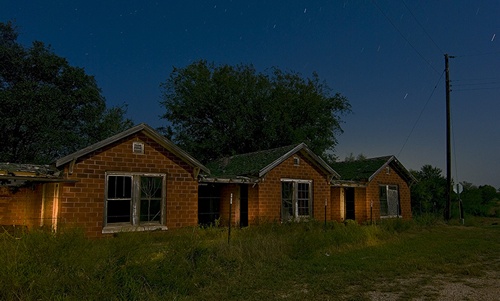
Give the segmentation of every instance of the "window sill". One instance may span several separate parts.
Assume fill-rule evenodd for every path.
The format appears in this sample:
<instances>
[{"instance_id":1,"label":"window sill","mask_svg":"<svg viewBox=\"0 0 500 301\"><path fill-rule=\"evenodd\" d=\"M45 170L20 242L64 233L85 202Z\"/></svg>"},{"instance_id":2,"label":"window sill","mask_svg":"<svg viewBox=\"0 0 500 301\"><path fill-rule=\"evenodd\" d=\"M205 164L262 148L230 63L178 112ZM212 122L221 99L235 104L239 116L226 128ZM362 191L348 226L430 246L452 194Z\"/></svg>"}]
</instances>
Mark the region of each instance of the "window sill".
<instances>
[{"instance_id":1,"label":"window sill","mask_svg":"<svg viewBox=\"0 0 500 301\"><path fill-rule=\"evenodd\" d=\"M402 216L400 215L389 215L391 216L387 215L389 216L380 216L381 219L385 219L396 218L402 218Z\"/></svg>"},{"instance_id":2,"label":"window sill","mask_svg":"<svg viewBox=\"0 0 500 301\"><path fill-rule=\"evenodd\" d=\"M168 230L167 226L156 224L154 225L141 225L137 226L129 225L109 225L104 227L102 231L102 234L110 234L122 232L135 232L156 231L163 231Z\"/></svg>"}]
</instances>

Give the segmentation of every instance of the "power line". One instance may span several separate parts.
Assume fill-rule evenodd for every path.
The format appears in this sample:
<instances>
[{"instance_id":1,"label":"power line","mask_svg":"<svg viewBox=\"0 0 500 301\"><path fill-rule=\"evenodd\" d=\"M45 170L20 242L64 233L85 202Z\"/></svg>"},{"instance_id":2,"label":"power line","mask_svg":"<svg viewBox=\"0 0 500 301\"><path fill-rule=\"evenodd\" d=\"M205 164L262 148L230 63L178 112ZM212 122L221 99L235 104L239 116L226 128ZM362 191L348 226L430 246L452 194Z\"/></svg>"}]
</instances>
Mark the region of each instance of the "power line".
<instances>
[{"instance_id":1,"label":"power line","mask_svg":"<svg viewBox=\"0 0 500 301\"><path fill-rule=\"evenodd\" d=\"M500 82L487 82L483 83L473 83L459 84L455 84L452 86L475 86L482 85L495 84L499 84Z\"/></svg>"},{"instance_id":2,"label":"power line","mask_svg":"<svg viewBox=\"0 0 500 301\"><path fill-rule=\"evenodd\" d=\"M433 95L442 79L443 75L444 75L445 71L443 70L438 80L431 93L423 107L419 115L412 128L403 145L398 153L397 157L399 157L403 150L409 140L410 137L415 129L417 124L422 116L425 109Z\"/></svg>"},{"instance_id":3,"label":"power line","mask_svg":"<svg viewBox=\"0 0 500 301\"><path fill-rule=\"evenodd\" d=\"M453 89L453 91L470 91L487 90L496 90L500 89L500 87L487 87L483 88L478 88L462 89Z\"/></svg>"},{"instance_id":4,"label":"power line","mask_svg":"<svg viewBox=\"0 0 500 301\"><path fill-rule=\"evenodd\" d=\"M500 54L500 51L495 51L497 52L490 52L482 53L472 54L458 55L454 57L458 58L467 57L482 56L491 55Z\"/></svg>"},{"instance_id":5,"label":"power line","mask_svg":"<svg viewBox=\"0 0 500 301\"><path fill-rule=\"evenodd\" d=\"M495 90L500 89L500 81L497 80L500 78L484 78L480 79L471 79L453 80L453 82L459 82L452 85L454 87L460 87L457 89L453 89L453 91L466 91L489 90Z\"/></svg>"},{"instance_id":6,"label":"power line","mask_svg":"<svg viewBox=\"0 0 500 301\"><path fill-rule=\"evenodd\" d=\"M392 21L388 16L381 8L377 3L376 0L372 0L372 2L384 16L389 22L397 31L403 38L411 47L421 58L423 60L437 73L435 74L439 74L439 70L438 72L435 67L420 53L399 29Z\"/></svg>"},{"instance_id":7,"label":"power line","mask_svg":"<svg viewBox=\"0 0 500 301\"><path fill-rule=\"evenodd\" d=\"M500 79L500 78L496 77L491 77L489 78L480 78L464 79L456 79L452 80L452 82L469 81L477 81L492 80L496 80Z\"/></svg>"},{"instance_id":8,"label":"power line","mask_svg":"<svg viewBox=\"0 0 500 301\"><path fill-rule=\"evenodd\" d=\"M444 54L444 50L443 52L442 50L432 38L428 32L427 32L423 26L416 17L411 10L407 5L404 0L402 2L406 8L410 13L413 17L417 23L422 29L424 32L429 38L436 47L441 53L442 54Z\"/></svg>"}]
</instances>

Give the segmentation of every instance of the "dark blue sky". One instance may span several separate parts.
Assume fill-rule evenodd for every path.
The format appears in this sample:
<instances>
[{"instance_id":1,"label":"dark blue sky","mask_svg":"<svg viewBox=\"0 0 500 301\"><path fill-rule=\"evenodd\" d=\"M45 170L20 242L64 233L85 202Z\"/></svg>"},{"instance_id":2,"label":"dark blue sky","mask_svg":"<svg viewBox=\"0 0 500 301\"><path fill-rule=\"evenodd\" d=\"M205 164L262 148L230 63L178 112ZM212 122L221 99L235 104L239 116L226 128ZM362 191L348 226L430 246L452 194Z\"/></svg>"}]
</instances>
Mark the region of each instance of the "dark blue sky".
<instances>
[{"instance_id":1,"label":"dark blue sky","mask_svg":"<svg viewBox=\"0 0 500 301\"><path fill-rule=\"evenodd\" d=\"M445 113L444 52L457 57L450 60L450 71L454 146L453 177L457 180L500 187L500 8L500 0L412 1L369 0L344 1L54 1L0 0L0 21L14 20L20 31L20 41L27 46L35 39L50 44L55 53L68 59L71 65L83 67L88 74L94 75L109 105L128 104L128 116L136 123L145 122L156 128L166 123L158 117L165 111L159 104L161 93L159 86L169 76L173 66L183 67L201 58L220 64L252 64L261 72L273 66L310 76L315 71L333 90L346 96L352 104L353 114L345 117L344 134L340 136L336 154L342 159L351 153L355 155L362 153L369 157L394 154L410 169L418 169L427 163L445 170Z\"/></svg>"}]
</instances>

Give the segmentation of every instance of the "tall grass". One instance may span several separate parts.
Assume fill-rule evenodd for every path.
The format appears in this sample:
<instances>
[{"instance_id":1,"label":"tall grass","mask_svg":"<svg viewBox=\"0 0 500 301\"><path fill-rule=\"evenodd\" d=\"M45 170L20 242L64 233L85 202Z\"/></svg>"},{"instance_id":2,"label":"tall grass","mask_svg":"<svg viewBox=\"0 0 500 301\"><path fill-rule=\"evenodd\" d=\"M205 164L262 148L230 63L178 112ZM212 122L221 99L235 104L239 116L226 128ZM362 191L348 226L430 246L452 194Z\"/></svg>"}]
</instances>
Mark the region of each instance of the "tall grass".
<instances>
[{"instance_id":1,"label":"tall grass","mask_svg":"<svg viewBox=\"0 0 500 301\"><path fill-rule=\"evenodd\" d=\"M0 300L117 300L186 300L235 299L246 300L277 299L311 299L340 294L363 297L351 289L354 285L372 286L377 276L391 277L409 272L436 269L442 262L433 258L432 251L448 252L447 246L438 245L425 252L420 244L430 244L428 236L434 236L431 244L450 238L450 233L443 234L441 229L450 227L438 223L433 225L429 220L419 221L386 220L376 225L361 226L355 223L341 223L331 222L326 224L315 222L282 224L272 223L232 231L229 245L227 229L219 228L200 229L192 228L165 232L121 233L113 238L97 240L87 240L79 230L65 231L61 234L39 231L21 234L17 238L3 233L0 238ZM466 251L483 245L476 241L472 244L465 243ZM484 256L495 256L479 248L475 253ZM499 247L498 238L490 243L490 247ZM462 260L475 259L461 254ZM430 257L424 261L422 255ZM455 245L459 249L464 247Z\"/></svg>"}]
</instances>

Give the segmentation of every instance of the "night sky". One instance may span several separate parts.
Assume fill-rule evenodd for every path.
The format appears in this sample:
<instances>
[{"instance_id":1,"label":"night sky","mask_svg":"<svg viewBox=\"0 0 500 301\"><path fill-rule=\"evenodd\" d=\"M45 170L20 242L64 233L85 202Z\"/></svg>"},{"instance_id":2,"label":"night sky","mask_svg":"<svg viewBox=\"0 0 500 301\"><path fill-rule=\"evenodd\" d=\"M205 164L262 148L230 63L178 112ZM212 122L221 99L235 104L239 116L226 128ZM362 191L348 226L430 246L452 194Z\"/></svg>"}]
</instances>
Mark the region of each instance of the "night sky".
<instances>
[{"instance_id":1,"label":"night sky","mask_svg":"<svg viewBox=\"0 0 500 301\"><path fill-rule=\"evenodd\" d=\"M50 1L0 0L0 22L14 21L20 32L19 42L27 46L36 39L51 45L53 51L95 77L109 106L128 104L128 116L136 123L145 122L156 128L166 123L158 117L165 111L159 104L161 97L160 83L165 82L173 67L183 67L200 59L219 64L252 64L261 72L273 66L309 77L315 71L334 91L348 97L354 113L346 116L336 153L341 160L351 153L371 157L395 154L407 168L417 170L427 163L446 171L444 53L451 55L450 68L453 135L453 181L466 181L478 185L488 184L500 188L500 2L496 0L412 1L369 0L347 1Z\"/></svg>"}]
</instances>

